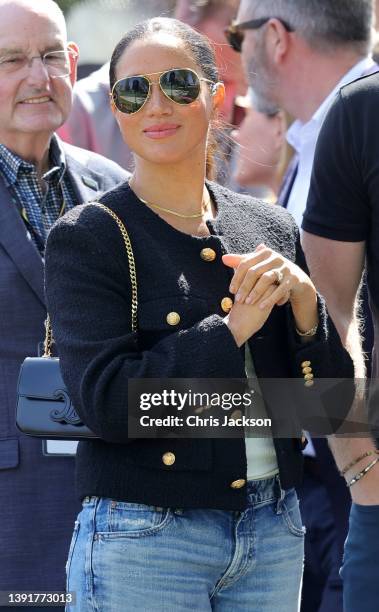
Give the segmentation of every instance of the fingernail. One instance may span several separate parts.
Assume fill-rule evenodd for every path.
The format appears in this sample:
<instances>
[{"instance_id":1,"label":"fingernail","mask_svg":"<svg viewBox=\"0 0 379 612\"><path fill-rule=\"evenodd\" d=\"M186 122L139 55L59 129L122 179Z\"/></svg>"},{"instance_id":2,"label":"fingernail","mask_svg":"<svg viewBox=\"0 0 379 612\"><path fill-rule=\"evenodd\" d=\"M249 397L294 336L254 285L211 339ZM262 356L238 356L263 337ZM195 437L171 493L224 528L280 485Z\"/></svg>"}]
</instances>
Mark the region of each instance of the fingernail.
<instances>
[{"instance_id":1,"label":"fingernail","mask_svg":"<svg viewBox=\"0 0 379 612\"><path fill-rule=\"evenodd\" d=\"M239 302L242 300L242 293L240 292L238 292L235 299L238 303Z\"/></svg>"},{"instance_id":2,"label":"fingernail","mask_svg":"<svg viewBox=\"0 0 379 612\"><path fill-rule=\"evenodd\" d=\"M230 293L235 293L235 286L232 284L231 283L229 290Z\"/></svg>"},{"instance_id":3,"label":"fingernail","mask_svg":"<svg viewBox=\"0 0 379 612\"><path fill-rule=\"evenodd\" d=\"M266 300L265 302L264 300L263 302L259 304L259 308L262 310L266 308L267 304Z\"/></svg>"},{"instance_id":4,"label":"fingernail","mask_svg":"<svg viewBox=\"0 0 379 612\"><path fill-rule=\"evenodd\" d=\"M252 300L253 299L249 296L248 296L245 301L247 304L250 304Z\"/></svg>"}]
</instances>

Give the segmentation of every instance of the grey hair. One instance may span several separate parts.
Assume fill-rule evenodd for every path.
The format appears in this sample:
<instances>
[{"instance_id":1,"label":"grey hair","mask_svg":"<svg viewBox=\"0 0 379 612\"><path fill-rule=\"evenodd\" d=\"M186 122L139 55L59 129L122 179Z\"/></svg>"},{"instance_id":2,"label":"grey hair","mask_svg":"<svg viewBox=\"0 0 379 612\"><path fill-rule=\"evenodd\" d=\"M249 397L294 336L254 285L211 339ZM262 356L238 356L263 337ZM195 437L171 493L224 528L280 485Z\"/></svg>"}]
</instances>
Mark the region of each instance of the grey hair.
<instances>
[{"instance_id":1,"label":"grey hair","mask_svg":"<svg viewBox=\"0 0 379 612\"><path fill-rule=\"evenodd\" d=\"M296 32L302 36L309 46L317 50L326 52L343 46L352 48L362 55L366 55L370 50L374 19L373 0L248 0L251 8L251 18L270 17L281 18L293 26Z\"/></svg>"}]
</instances>

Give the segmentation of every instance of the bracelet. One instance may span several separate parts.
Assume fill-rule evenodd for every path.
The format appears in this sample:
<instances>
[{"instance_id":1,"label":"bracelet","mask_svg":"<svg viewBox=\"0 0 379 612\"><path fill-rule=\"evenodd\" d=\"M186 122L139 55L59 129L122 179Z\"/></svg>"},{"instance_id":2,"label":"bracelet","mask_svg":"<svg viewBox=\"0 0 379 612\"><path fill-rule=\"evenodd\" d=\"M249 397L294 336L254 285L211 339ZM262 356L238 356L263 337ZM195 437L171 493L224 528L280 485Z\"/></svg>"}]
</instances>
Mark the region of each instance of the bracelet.
<instances>
[{"instance_id":1,"label":"bracelet","mask_svg":"<svg viewBox=\"0 0 379 612\"><path fill-rule=\"evenodd\" d=\"M296 332L299 336L306 337L310 337L316 335L318 328L318 323L310 329L304 332L301 332L296 326L295 328Z\"/></svg>"},{"instance_id":2,"label":"bracelet","mask_svg":"<svg viewBox=\"0 0 379 612\"><path fill-rule=\"evenodd\" d=\"M375 459L365 467L362 471L358 473L347 483L347 487L351 487L352 486L367 474L372 468L375 464L379 462L379 457Z\"/></svg>"},{"instance_id":3,"label":"bracelet","mask_svg":"<svg viewBox=\"0 0 379 612\"><path fill-rule=\"evenodd\" d=\"M343 476L355 465L362 460L367 457L375 454L379 454L379 450L375 449L377 450L367 451L352 461L347 465L340 471L340 475Z\"/></svg>"}]
</instances>

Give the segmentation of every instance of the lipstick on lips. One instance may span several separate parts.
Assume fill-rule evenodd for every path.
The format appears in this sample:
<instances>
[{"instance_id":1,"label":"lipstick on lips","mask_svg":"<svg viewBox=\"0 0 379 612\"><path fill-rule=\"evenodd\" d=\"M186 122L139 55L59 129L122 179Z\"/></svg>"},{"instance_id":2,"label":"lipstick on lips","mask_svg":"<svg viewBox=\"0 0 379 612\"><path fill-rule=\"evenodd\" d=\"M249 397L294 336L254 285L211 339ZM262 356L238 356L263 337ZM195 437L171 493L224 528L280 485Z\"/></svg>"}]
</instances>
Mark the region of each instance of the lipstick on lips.
<instances>
[{"instance_id":1,"label":"lipstick on lips","mask_svg":"<svg viewBox=\"0 0 379 612\"><path fill-rule=\"evenodd\" d=\"M148 137L152 139L161 139L176 134L176 133L180 127L178 124L171 124L167 123L165 124L158 124L147 127L143 131L146 135Z\"/></svg>"}]
</instances>

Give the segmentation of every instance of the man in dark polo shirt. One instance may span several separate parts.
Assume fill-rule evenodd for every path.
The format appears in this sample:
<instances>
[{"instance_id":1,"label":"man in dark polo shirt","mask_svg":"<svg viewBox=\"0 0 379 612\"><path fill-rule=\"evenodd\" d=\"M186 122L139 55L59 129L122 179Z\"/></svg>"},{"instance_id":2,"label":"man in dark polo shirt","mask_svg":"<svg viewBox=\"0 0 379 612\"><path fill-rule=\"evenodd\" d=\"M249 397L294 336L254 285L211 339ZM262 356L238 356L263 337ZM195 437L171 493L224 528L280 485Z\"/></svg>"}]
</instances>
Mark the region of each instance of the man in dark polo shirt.
<instances>
[{"instance_id":1,"label":"man in dark polo shirt","mask_svg":"<svg viewBox=\"0 0 379 612\"><path fill-rule=\"evenodd\" d=\"M363 378L365 374L357 309L357 300L364 267L367 271L367 282L374 327L374 340L372 378L379 379L378 348L379 344L379 72L357 80L341 89L325 120L318 140L309 195L303 222L303 244L313 280L326 299L328 308L341 337L353 357L357 377ZM344 580L344 603L346 612L377 612L379 605L378 593L379 567L377 561L379 550L379 463L373 438L338 438L330 441L338 466L341 470L353 464L346 472L345 477L348 483L356 476L361 476L350 488L353 501L342 575ZM374 436L378 436L379 424L376 395L371 392L370 409L370 423Z\"/></svg>"}]
</instances>

